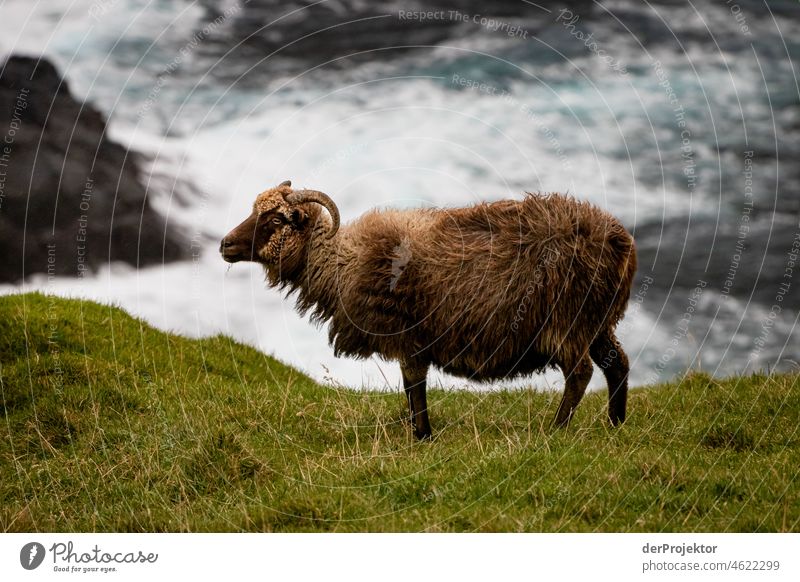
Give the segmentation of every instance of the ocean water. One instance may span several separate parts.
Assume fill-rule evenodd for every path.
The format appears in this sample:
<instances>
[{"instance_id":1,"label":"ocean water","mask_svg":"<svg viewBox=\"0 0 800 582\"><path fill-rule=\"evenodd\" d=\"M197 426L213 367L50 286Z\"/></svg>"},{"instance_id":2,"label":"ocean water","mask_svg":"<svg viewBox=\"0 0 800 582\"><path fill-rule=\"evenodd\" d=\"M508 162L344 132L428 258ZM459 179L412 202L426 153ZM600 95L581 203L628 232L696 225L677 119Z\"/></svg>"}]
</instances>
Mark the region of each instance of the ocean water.
<instances>
[{"instance_id":1,"label":"ocean water","mask_svg":"<svg viewBox=\"0 0 800 582\"><path fill-rule=\"evenodd\" d=\"M198 337L225 332L326 381L357 387L398 387L397 364L333 358L325 333L294 313L292 301L267 288L260 268L242 263L229 267L218 256L219 239L247 215L255 194L284 180L330 193L347 222L373 207L458 206L479 201L521 197L524 191L562 191L591 201L621 217L640 244L640 276L620 336L631 358L634 385L666 380L693 367L720 375L760 368L792 369L799 354L797 280L778 318L769 315L798 224L800 176L790 163L800 152L800 111L795 60L800 54L800 14L785 3L741 2L740 13L723 3L665 3L611 2L582 14L576 7L537 11L496 19L522 31L513 37L471 20L455 25L446 41L396 56L337 60L244 54L238 49L235 22L248 14L241 2L215 3L215 9L231 15L209 28L208 3L118 0L47 3L12 0L2 4L0 51L44 55L55 62L77 97L91 102L109 117L109 136L146 155L150 199L185 236L194 253L192 260L138 270L116 263L85 279L31 277L20 284L0 286L1 293L36 289L116 303L160 328ZM736 261L732 294L725 291L736 252L720 235L740 223L744 199L746 153L753 153L753 251ZM437 373L434 384L485 389L500 385L530 385L530 380L481 385ZM292 27L279 21L264 24L266 33L291 43ZM549 373L532 381L539 387L560 387L561 374ZM697 260L696 251L716 244L722 253ZM402 3L385 4L386 17L397 19ZM765 345L756 351L754 341L765 332ZM603 386L602 374L596 373L591 386ZM693 297L699 280L706 285Z\"/></svg>"}]
</instances>

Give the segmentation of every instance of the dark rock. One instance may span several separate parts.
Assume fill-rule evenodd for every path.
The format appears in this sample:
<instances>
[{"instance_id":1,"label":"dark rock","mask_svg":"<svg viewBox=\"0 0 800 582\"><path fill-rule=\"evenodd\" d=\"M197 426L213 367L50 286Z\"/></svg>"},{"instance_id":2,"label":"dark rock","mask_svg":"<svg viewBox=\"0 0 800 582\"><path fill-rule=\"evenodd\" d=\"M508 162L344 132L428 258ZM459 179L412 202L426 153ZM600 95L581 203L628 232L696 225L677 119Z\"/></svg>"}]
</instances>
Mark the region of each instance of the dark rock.
<instances>
[{"instance_id":1,"label":"dark rock","mask_svg":"<svg viewBox=\"0 0 800 582\"><path fill-rule=\"evenodd\" d=\"M105 137L106 120L92 105L76 100L54 66L44 59L11 56L0 71L0 238L0 251L4 259L0 265L0 281L14 282L34 273L80 275L110 261L121 261L138 266L177 260L185 255L176 235L163 218L148 203L138 155Z\"/></svg>"}]
</instances>

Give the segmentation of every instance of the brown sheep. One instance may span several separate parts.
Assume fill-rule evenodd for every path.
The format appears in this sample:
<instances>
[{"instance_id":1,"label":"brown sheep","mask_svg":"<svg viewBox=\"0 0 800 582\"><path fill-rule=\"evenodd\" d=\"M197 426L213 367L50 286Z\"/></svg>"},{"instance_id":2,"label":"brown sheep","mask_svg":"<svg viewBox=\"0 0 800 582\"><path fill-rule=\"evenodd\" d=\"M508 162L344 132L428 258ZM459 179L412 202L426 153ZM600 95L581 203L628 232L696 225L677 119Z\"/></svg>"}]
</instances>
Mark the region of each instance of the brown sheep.
<instances>
[{"instance_id":1,"label":"brown sheep","mask_svg":"<svg viewBox=\"0 0 800 582\"><path fill-rule=\"evenodd\" d=\"M592 205L560 194L526 195L522 201L502 201L452 209L373 210L339 229L339 210L327 195L311 190L293 190L288 181L257 196L251 215L222 239L220 251L226 262L253 261L263 264L269 284L297 293L297 308L317 322L329 322L329 339L337 355L365 358L375 355L399 361L415 434L419 439L431 437L426 398L426 375L431 364L451 374L478 380L490 380L530 374L548 367L559 367L566 378L564 393L554 420L556 426L567 426L593 374L592 361L603 368L609 390L609 419L614 426L625 420L629 363L613 331L625 312L636 267L634 240L616 218Z\"/></svg>"}]
</instances>

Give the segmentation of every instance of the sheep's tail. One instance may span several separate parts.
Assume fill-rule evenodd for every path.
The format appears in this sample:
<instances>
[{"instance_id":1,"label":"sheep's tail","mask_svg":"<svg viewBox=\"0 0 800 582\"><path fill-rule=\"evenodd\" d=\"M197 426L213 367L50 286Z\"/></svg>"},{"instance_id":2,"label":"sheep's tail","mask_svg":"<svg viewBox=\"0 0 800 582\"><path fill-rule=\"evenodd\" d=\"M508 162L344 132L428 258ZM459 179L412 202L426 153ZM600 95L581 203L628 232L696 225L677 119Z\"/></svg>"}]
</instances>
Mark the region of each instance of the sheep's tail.
<instances>
[{"instance_id":1,"label":"sheep's tail","mask_svg":"<svg viewBox=\"0 0 800 582\"><path fill-rule=\"evenodd\" d=\"M616 267L616 278L617 284L615 300L609 323L615 325L623 317L630 295L637 266L637 256L635 242L631 234L619 223L615 221L607 238Z\"/></svg>"}]
</instances>

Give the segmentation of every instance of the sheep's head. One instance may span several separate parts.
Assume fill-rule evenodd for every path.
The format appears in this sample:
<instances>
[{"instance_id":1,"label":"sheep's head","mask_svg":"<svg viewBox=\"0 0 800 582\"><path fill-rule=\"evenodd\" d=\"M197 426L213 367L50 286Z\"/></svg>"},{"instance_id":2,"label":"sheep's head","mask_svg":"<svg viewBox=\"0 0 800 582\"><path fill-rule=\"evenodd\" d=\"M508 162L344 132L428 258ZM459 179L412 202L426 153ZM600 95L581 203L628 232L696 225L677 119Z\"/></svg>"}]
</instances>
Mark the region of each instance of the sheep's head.
<instances>
[{"instance_id":1,"label":"sheep's head","mask_svg":"<svg viewBox=\"0 0 800 582\"><path fill-rule=\"evenodd\" d=\"M258 196L253 206L253 210L249 217L225 236L221 241L220 252L224 260L231 263L242 261L252 261L260 263L270 269L283 269L299 261L306 244L317 226L322 214L315 203L325 207L331 215L332 223L325 236L330 239L339 228L339 214L335 203L325 194L312 190L292 190L290 181L285 181L278 186L265 191Z\"/></svg>"}]
</instances>

